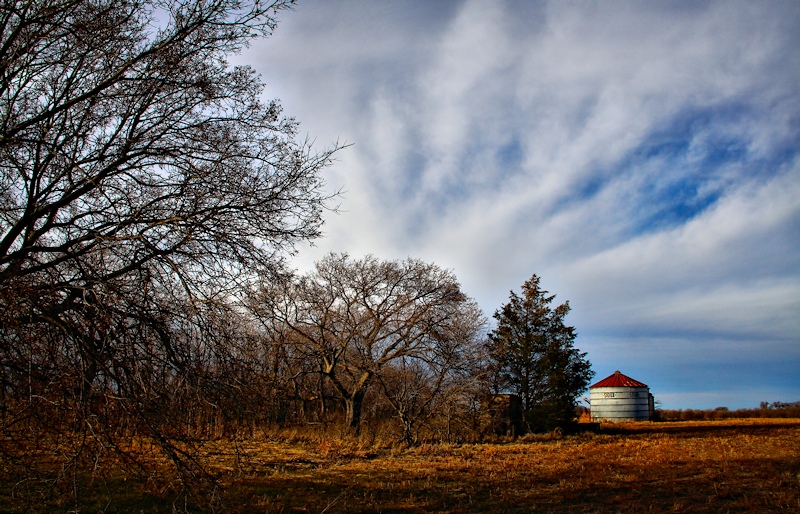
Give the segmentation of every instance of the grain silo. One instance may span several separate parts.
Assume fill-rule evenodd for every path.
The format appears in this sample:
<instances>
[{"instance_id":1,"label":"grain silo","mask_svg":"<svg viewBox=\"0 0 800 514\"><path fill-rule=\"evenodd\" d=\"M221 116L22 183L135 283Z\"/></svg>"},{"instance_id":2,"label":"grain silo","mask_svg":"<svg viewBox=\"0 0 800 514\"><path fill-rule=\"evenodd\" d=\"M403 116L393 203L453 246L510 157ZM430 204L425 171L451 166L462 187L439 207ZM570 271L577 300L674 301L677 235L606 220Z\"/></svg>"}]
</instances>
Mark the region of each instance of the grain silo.
<instances>
[{"instance_id":1,"label":"grain silo","mask_svg":"<svg viewBox=\"0 0 800 514\"><path fill-rule=\"evenodd\" d=\"M590 408L592 421L643 421L651 419L653 412L653 397L650 393L647 385L623 374L618 370L612 375L590 386Z\"/></svg>"}]
</instances>

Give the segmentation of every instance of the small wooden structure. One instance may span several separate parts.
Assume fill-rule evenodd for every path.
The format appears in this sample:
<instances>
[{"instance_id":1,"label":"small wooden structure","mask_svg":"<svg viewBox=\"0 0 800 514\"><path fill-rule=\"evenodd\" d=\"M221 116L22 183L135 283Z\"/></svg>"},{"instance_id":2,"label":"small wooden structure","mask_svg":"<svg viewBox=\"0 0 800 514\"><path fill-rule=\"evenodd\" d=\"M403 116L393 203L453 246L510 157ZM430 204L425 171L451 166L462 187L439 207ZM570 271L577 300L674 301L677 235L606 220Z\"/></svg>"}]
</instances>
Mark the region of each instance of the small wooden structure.
<instances>
[{"instance_id":1,"label":"small wooden structure","mask_svg":"<svg viewBox=\"0 0 800 514\"><path fill-rule=\"evenodd\" d=\"M522 402L520 397L515 394L492 394L484 397L481 401L481 423L483 431L497 435L510 436L520 435L522 432Z\"/></svg>"}]
</instances>

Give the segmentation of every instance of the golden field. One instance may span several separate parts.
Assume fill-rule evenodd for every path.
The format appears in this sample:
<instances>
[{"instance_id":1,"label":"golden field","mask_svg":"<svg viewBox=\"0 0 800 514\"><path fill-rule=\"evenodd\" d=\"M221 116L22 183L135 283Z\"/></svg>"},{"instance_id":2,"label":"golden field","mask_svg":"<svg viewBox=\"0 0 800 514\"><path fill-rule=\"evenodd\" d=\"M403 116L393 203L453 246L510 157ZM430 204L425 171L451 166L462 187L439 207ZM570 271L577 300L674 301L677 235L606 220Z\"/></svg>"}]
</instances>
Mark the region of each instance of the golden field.
<instances>
[{"instance_id":1,"label":"golden field","mask_svg":"<svg viewBox=\"0 0 800 514\"><path fill-rule=\"evenodd\" d=\"M800 512L800 419L734 419L717 421L604 424L598 434L536 436L477 444L400 447L361 440L324 438L290 431L271 439L206 443L201 449L205 466L213 472L221 487L204 492L209 503L200 504L178 486L168 487L169 481L140 478L124 478L108 466L99 466L92 475L76 479L70 500L61 499L55 492L14 482L13 477L3 476L1 512L61 511L98 512L169 512L176 511L261 512L766 512ZM151 456L152 469L170 473L146 447L142 454Z\"/></svg>"}]
</instances>

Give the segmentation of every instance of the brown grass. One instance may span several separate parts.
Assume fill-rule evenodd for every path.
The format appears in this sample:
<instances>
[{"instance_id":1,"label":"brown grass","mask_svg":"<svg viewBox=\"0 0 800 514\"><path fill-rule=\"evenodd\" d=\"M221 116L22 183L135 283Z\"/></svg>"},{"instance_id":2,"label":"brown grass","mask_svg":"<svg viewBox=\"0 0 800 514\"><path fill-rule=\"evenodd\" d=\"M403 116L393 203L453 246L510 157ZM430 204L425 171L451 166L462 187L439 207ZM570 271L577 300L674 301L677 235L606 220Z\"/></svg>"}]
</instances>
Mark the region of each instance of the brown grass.
<instances>
[{"instance_id":1,"label":"brown grass","mask_svg":"<svg viewBox=\"0 0 800 514\"><path fill-rule=\"evenodd\" d=\"M410 448L354 440L305 437L285 437L264 441L206 443L203 450L207 465L214 470L225 490L211 491L217 510L229 512L725 512L800 512L800 419L752 419L716 421L604 424L600 434L543 437L469 445L426 445ZM108 472L83 494L82 512L161 512L194 507L192 498L176 490L158 490L136 481L125 480ZM34 504L23 505L12 484L6 479L0 511L23 512L73 508L45 495Z\"/></svg>"}]
</instances>

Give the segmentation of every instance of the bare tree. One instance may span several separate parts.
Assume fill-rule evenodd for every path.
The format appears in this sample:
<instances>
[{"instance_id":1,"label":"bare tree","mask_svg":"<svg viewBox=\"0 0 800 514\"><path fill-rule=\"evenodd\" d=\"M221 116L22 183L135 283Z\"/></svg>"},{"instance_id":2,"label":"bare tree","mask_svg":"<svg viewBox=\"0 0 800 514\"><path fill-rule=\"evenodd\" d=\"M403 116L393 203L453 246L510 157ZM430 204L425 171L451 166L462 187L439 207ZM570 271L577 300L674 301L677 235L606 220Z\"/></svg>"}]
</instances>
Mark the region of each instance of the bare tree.
<instances>
[{"instance_id":1,"label":"bare tree","mask_svg":"<svg viewBox=\"0 0 800 514\"><path fill-rule=\"evenodd\" d=\"M178 430L162 405L174 391L216 387L225 380L204 378L209 369L236 357L223 338L208 332L208 315L234 299L243 284L281 271L285 257L297 241L317 237L328 198L321 175L335 149L314 153L307 142L298 142L296 121L283 116L278 102L261 102L262 83L249 67L230 67L226 58L244 47L252 38L270 34L276 25L275 14L292 1L186 0L1 0L0 5L0 340L0 377L3 394L3 431L15 430L23 423L69 419L52 411L58 406L75 416L74 430L83 430L97 412L97 395L103 395L119 416L137 420L138 426L166 441Z\"/></svg>"},{"instance_id":2,"label":"bare tree","mask_svg":"<svg viewBox=\"0 0 800 514\"><path fill-rule=\"evenodd\" d=\"M477 304L470 302L461 306L437 333L437 343L424 352L401 357L375 375L386 398L394 410L401 424L403 433L402 438L406 443L418 443L419 432L430 419L442 414L444 405L464 393L466 383L474 381L477 377L472 372L472 361L483 340L484 317Z\"/></svg>"},{"instance_id":3,"label":"bare tree","mask_svg":"<svg viewBox=\"0 0 800 514\"><path fill-rule=\"evenodd\" d=\"M474 312L474 304L461 290L456 278L451 272L418 260L382 261L372 256L352 261L347 254L330 254L316 264L314 272L279 283L266 284L254 302L254 310L277 331L292 332L295 343L305 347L307 355L319 362L321 372L329 381L345 405L347 425L355 432L359 431L363 399L375 377L390 365L413 359L433 365L434 355L448 345L454 345L454 322L463 323L467 312Z\"/></svg>"},{"instance_id":4,"label":"bare tree","mask_svg":"<svg viewBox=\"0 0 800 514\"><path fill-rule=\"evenodd\" d=\"M565 318L570 309L568 302L556 307L550 307L556 295L551 295L540 287L540 278L535 274L522 285L522 296L510 291L509 301L494 313L498 326L490 333L487 347L489 369L497 390L516 393L521 398L525 420L530 431L541 431L569 425L573 420L578 397L585 390L594 374L585 353L574 347L576 335L575 328L565 324Z\"/></svg>"},{"instance_id":5,"label":"bare tree","mask_svg":"<svg viewBox=\"0 0 800 514\"><path fill-rule=\"evenodd\" d=\"M162 2L65 0L61 2L8 2L0 8L0 23L3 29L0 53L0 185L0 278L5 286L44 282L64 295L58 303L67 307L94 283L105 283L150 265L178 275L185 286L201 290L210 278L229 281L244 270L270 270L294 241L318 236L324 199L319 171L328 161L331 152L312 154L307 146L295 143L296 127L294 120L282 117L278 103L262 104L259 97L263 86L248 67L229 68L225 56L240 49L251 36L270 33L275 23L271 14L287 2L255 3L242 9L239 1L165 2L166 9L156 9Z\"/></svg>"}]
</instances>

